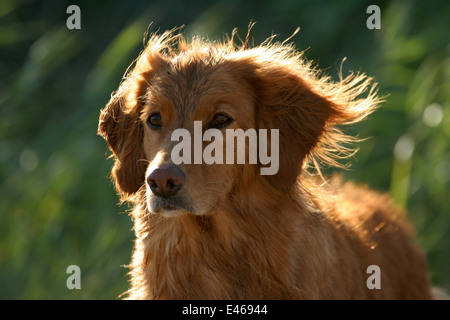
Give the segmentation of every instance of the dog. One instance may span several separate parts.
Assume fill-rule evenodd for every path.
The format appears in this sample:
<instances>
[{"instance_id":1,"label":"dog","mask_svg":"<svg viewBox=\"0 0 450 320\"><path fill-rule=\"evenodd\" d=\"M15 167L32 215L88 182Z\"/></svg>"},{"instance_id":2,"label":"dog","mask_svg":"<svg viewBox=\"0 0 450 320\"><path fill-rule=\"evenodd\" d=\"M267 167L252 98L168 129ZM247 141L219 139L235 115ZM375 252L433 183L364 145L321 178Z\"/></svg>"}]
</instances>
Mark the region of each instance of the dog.
<instances>
[{"instance_id":1,"label":"dog","mask_svg":"<svg viewBox=\"0 0 450 320\"><path fill-rule=\"evenodd\" d=\"M320 165L342 167L340 160L354 154L354 143L359 140L343 133L342 126L362 121L380 105L376 83L363 73L352 73L335 81L321 72L291 44L276 42L272 37L258 46L248 46L248 37L237 44L235 31L223 41L215 42L194 37L188 40L174 30L149 36L144 49L129 70L118 88L100 114L98 133L106 140L114 160L111 176L120 199L133 205L132 217L136 239L130 266L130 289L125 293L128 299L432 299L425 258L415 243L412 227L403 211L395 206L388 196L343 180L338 175L327 179L320 174ZM231 138L224 133L240 130L245 133L254 130L259 137L265 132L265 151L278 155L276 170L270 174L261 174L268 164L259 158L250 163L250 154L254 147L251 143L224 150ZM209 156L236 157L244 152L245 162L179 161L180 156L188 161L215 143ZM191 135L204 134L202 139L190 144L173 134L178 130Z\"/></svg>"}]
</instances>

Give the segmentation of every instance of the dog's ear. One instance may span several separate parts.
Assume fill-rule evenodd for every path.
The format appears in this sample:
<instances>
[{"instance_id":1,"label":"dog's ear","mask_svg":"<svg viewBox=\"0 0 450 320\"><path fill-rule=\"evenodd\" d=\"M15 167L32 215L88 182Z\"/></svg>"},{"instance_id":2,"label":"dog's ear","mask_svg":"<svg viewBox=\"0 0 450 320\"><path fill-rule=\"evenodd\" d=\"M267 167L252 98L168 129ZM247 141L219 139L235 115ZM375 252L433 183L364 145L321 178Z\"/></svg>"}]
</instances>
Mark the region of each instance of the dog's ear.
<instances>
[{"instance_id":1,"label":"dog's ear","mask_svg":"<svg viewBox=\"0 0 450 320\"><path fill-rule=\"evenodd\" d=\"M279 171L274 175L266 175L267 180L278 190L286 191L295 184L307 157L318 143L319 139L325 128L327 121L333 113L332 103L325 98L320 96L312 91L301 78L292 74L281 74L277 76L273 73L268 77L264 76L259 78L258 91L256 97L259 111L257 115L260 128L275 129L279 130L278 148L272 150L279 150ZM269 141L273 143L277 141Z\"/></svg>"},{"instance_id":2,"label":"dog's ear","mask_svg":"<svg viewBox=\"0 0 450 320\"><path fill-rule=\"evenodd\" d=\"M314 164L323 163L333 166L341 166L337 160L351 154L351 150L345 144L356 140L340 132L337 125L353 123L361 120L375 108L378 101L372 88L368 97L358 100L357 97L369 87L371 80L364 75L350 75L338 82L332 82L329 78L321 76L307 63L300 59L301 55L289 49L270 52L265 51L261 53L261 47L254 50L248 50L251 59L242 59L240 63L245 62L247 69L244 73L253 90L256 107L256 115L259 128L279 129L279 171L274 175L266 175L267 180L278 190L287 191L294 185L306 163L311 159ZM250 65L252 70L247 70Z\"/></svg>"},{"instance_id":3,"label":"dog's ear","mask_svg":"<svg viewBox=\"0 0 450 320\"><path fill-rule=\"evenodd\" d=\"M123 200L127 200L129 196L137 192L144 183L146 166L145 155L143 149L143 125L140 119L140 114L143 106L146 102L146 92L153 78L158 71L167 67L166 61L160 52L162 40L167 39L168 35L164 34L165 38L153 36L149 41L145 49L136 61L133 69L126 77L105 107L101 112L98 129L98 133L106 140L115 160L111 173L118 192Z\"/></svg>"},{"instance_id":4,"label":"dog's ear","mask_svg":"<svg viewBox=\"0 0 450 320\"><path fill-rule=\"evenodd\" d=\"M144 157L142 142L143 129L139 117L140 108L138 107L139 99L133 99L133 96L139 97L139 92L130 92L130 90L138 90L138 88L121 87L116 94L113 95L105 108L101 111L98 129L98 134L102 136L107 142L114 156L115 162L111 172L117 190L123 200L137 191L143 185L145 177L145 165L143 161ZM130 86L130 83L123 83L122 86Z\"/></svg>"}]
</instances>

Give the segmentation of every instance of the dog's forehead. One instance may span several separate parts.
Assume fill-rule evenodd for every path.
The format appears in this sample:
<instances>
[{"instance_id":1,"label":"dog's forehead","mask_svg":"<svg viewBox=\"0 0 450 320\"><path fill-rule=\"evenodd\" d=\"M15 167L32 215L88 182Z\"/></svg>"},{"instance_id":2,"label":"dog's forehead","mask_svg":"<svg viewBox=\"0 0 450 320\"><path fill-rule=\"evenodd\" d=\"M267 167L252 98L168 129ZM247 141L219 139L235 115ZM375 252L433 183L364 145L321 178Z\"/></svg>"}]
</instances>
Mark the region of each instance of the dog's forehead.
<instances>
[{"instance_id":1,"label":"dog's forehead","mask_svg":"<svg viewBox=\"0 0 450 320\"><path fill-rule=\"evenodd\" d=\"M181 107L194 107L198 99L214 86L214 82L217 82L218 78L216 74L218 67L198 59L176 59L170 64L170 68L167 72L166 81L173 89L171 92L172 99L179 103Z\"/></svg>"},{"instance_id":2,"label":"dog's forehead","mask_svg":"<svg viewBox=\"0 0 450 320\"><path fill-rule=\"evenodd\" d=\"M159 74L156 86L153 90L164 96L164 99L170 101L174 108L179 118L187 119L199 109L206 104L210 104L211 107L215 104L219 103L225 97L233 94L231 87L233 82L231 74L226 71L226 61L219 61L211 59L206 59L202 57L192 57L181 54L172 60L167 69Z\"/></svg>"}]
</instances>

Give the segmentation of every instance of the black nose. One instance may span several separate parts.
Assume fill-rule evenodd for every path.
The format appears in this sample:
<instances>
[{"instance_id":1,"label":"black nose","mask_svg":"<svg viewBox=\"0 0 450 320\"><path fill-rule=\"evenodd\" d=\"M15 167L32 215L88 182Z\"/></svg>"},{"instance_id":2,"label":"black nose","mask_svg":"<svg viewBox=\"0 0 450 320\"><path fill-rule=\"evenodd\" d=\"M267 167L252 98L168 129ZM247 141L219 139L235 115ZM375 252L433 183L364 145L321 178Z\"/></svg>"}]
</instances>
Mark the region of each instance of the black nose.
<instances>
[{"instance_id":1,"label":"black nose","mask_svg":"<svg viewBox=\"0 0 450 320\"><path fill-rule=\"evenodd\" d=\"M147 177L147 183L149 187L154 195L166 198L175 195L177 191L181 188L185 180L185 175L182 170L175 165L164 165L153 170Z\"/></svg>"}]
</instances>

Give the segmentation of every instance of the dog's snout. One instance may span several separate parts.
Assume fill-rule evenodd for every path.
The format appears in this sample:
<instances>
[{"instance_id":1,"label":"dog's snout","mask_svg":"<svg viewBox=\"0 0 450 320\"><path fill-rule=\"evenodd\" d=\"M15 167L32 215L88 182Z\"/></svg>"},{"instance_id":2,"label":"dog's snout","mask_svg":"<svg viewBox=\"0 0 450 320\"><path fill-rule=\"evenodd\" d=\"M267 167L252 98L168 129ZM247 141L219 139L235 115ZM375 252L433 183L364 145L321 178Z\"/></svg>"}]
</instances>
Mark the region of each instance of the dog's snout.
<instances>
[{"instance_id":1,"label":"dog's snout","mask_svg":"<svg viewBox=\"0 0 450 320\"><path fill-rule=\"evenodd\" d=\"M174 165L167 165L154 169L147 177L147 183L153 194L157 196L164 197L169 197L174 195L181 188L183 184L185 179L185 175L181 169Z\"/></svg>"}]
</instances>

